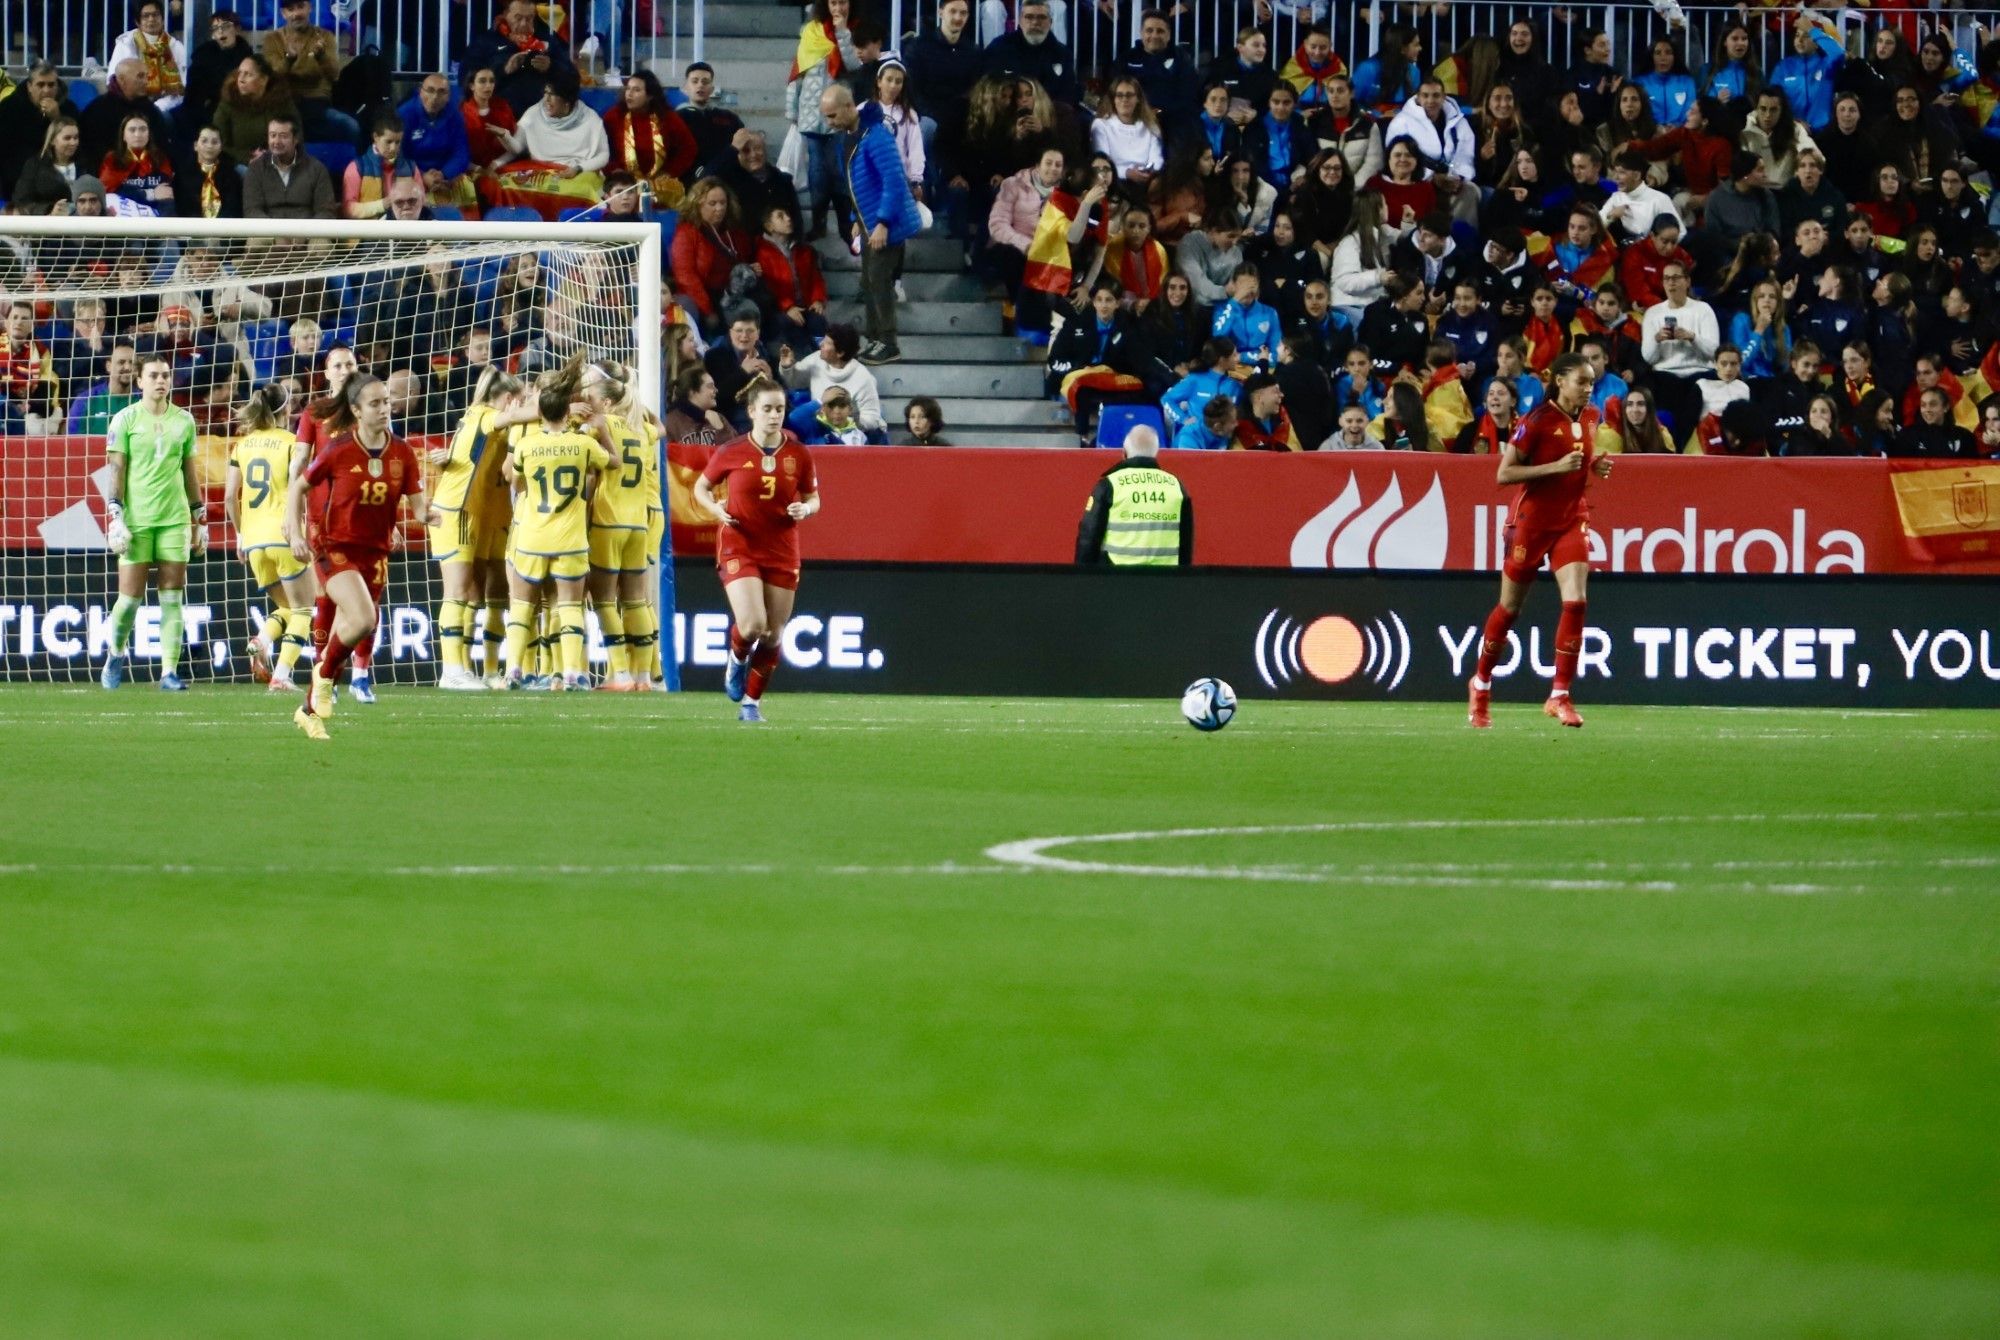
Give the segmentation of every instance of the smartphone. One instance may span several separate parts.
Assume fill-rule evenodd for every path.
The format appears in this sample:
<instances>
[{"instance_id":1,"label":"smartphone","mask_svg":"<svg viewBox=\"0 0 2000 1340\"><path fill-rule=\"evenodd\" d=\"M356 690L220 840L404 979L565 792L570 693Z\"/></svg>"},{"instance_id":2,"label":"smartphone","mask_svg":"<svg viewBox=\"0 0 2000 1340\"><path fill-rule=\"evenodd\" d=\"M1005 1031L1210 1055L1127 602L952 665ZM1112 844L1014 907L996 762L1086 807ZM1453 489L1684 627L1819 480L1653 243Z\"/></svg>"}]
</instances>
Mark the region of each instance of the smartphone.
<instances>
[{"instance_id":1,"label":"smartphone","mask_svg":"<svg viewBox=\"0 0 2000 1340\"><path fill-rule=\"evenodd\" d=\"M1669 313L1663 317L1662 325L1664 330L1669 332L1674 331L1677 327L1677 317Z\"/></svg>"}]
</instances>

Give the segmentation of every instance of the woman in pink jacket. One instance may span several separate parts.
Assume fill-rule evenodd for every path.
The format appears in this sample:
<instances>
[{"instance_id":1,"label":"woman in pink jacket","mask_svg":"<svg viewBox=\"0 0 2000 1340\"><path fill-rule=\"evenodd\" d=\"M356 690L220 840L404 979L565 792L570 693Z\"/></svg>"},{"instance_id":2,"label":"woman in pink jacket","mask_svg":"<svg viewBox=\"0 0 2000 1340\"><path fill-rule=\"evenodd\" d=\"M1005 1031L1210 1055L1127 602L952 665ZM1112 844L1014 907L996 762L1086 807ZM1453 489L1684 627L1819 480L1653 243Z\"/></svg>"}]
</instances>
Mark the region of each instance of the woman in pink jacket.
<instances>
[{"instance_id":1,"label":"woman in pink jacket","mask_svg":"<svg viewBox=\"0 0 2000 1340\"><path fill-rule=\"evenodd\" d=\"M1063 180L1066 163L1061 151L1053 148L1045 150L1035 166L1018 171L1002 182L987 222L991 241L984 258L987 275L1005 286L1010 307L1020 287L1030 246L1049 196Z\"/></svg>"}]
</instances>

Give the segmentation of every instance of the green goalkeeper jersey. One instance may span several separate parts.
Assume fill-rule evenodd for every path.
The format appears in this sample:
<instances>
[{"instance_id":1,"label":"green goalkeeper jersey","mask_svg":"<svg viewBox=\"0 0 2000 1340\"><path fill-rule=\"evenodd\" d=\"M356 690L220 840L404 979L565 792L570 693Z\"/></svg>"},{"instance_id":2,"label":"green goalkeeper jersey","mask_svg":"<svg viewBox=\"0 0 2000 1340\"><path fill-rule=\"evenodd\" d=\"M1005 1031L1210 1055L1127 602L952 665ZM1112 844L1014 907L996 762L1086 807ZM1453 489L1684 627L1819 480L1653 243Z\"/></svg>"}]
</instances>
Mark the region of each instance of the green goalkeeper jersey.
<instances>
[{"instance_id":1,"label":"green goalkeeper jersey","mask_svg":"<svg viewBox=\"0 0 2000 1340\"><path fill-rule=\"evenodd\" d=\"M107 434L107 451L125 456L127 464L123 501L126 523L131 529L183 526L189 523L191 503L185 489L184 462L195 453L197 430L193 417L185 410L170 404L157 416L140 401L125 408L112 417Z\"/></svg>"}]
</instances>

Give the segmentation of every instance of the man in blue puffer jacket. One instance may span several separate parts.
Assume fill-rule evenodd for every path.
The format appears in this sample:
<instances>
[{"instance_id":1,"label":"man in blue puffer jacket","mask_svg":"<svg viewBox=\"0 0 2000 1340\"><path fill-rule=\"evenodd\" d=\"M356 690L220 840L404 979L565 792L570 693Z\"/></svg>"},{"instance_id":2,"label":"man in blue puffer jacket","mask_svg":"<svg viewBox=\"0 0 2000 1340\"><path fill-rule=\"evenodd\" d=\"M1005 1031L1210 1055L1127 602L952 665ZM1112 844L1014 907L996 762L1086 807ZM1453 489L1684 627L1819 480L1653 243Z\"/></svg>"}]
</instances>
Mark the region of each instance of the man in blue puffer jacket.
<instances>
[{"instance_id":1,"label":"man in blue puffer jacket","mask_svg":"<svg viewBox=\"0 0 2000 1340\"><path fill-rule=\"evenodd\" d=\"M881 124L881 107L873 102L858 111L851 91L843 82L829 85L821 96L821 115L840 137L838 147L844 186L853 201L861 261L860 286L864 304L864 342L859 361L875 366L900 359L894 281L903 259L903 244L924 227L893 137Z\"/></svg>"}]
</instances>

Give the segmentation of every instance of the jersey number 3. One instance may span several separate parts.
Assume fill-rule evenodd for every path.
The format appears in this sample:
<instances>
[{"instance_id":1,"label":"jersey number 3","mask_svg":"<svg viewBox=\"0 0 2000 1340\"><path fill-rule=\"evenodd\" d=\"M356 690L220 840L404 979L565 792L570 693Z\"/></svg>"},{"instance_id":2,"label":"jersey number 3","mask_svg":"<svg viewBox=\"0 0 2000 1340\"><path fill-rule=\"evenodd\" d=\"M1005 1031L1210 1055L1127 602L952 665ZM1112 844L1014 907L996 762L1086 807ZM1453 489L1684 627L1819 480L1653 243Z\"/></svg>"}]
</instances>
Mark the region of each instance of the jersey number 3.
<instances>
[{"instance_id":1,"label":"jersey number 3","mask_svg":"<svg viewBox=\"0 0 2000 1340\"><path fill-rule=\"evenodd\" d=\"M775 476L767 475L761 477L761 490L759 496L760 500L770 500L774 499L778 480Z\"/></svg>"}]
</instances>

